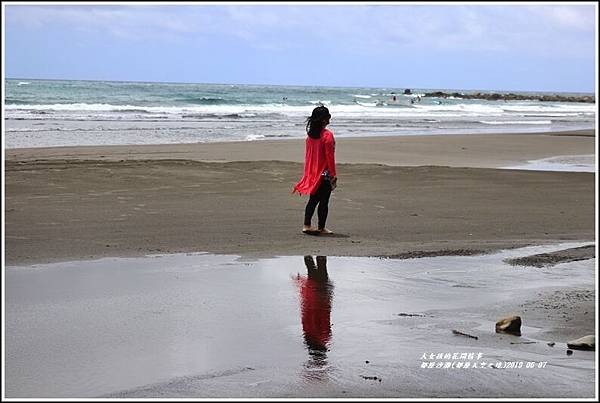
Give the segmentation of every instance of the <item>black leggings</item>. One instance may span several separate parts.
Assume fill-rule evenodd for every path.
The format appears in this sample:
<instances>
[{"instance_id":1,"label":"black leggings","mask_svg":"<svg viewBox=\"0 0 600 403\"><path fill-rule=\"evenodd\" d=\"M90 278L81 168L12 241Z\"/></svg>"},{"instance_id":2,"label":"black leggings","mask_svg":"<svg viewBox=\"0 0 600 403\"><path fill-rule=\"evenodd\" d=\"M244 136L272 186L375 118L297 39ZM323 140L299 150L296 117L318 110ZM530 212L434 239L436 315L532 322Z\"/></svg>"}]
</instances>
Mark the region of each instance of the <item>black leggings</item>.
<instances>
[{"instance_id":1,"label":"black leggings","mask_svg":"<svg viewBox=\"0 0 600 403\"><path fill-rule=\"evenodd\" d=\"M305 214L304 225L310 226L313 214L318 203L318 229L324 229L328 213L328 204L332 189L329 181L323 179L315 194L311 194L305 209Z\"/></svg>"}]
</instances>

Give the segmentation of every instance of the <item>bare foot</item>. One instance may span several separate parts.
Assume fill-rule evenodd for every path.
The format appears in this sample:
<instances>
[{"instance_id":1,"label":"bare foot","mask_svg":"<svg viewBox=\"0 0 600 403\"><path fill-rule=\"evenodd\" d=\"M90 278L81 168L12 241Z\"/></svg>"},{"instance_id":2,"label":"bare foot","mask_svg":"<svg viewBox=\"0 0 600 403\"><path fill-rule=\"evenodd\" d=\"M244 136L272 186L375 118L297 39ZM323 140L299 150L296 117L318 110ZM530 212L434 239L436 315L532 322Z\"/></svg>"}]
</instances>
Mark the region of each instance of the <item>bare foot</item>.
<instances>
[{"instance_id":1,"label":"bare foot","mask_svg":"<svg viewBox=\"0 0 600 403\"><path fill-rule=\"evenodd\" d=\"M308 226L304 225L302 231L304 233L308 233L312 234L320 232L318 230L311 226Z\"/></svg>"},{"instance_id":2,"label":"bare foot","mask_svg":"<svg viewBox=\"0 0 600 403\"><path fill-rule=\"evenodd\" d=\"M335 232L328 230L330 229L324 228L322 229L321 229L318 231L322 234L326 234L325 235L329 234L333 234Z\"/></svg>"}]
</instances>

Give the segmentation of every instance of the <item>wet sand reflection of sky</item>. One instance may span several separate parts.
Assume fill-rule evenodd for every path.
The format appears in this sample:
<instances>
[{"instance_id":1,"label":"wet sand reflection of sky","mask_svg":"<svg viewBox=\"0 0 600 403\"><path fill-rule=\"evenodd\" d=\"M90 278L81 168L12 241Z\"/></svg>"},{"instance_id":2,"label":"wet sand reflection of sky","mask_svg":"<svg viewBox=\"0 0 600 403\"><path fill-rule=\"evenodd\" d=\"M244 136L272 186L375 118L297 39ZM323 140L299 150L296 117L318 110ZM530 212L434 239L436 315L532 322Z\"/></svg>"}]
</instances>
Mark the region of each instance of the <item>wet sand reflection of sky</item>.
<instances>
[{"instance_id":1,"label":"wet sand reflection of sky","mask_svg":"<svg viewBox=\"0 0 600 403\"><path fill-rule=\"evenodd\" d=\"M313 396L326 389L334 396L342 390L360 390L370 397L377 382L377 396L398 396L390 381L399 378L408 389L436 380L436 373L420 370L418 359L426 351L451 352L457 343L473 343L471 339L455 337L449 330L455 328L482 336L475 347L487 357L509 360L524 359L562 363L566 356L557 348L542 351L545 342L517 347L500 343L494 331L494 316L485 316L482 307L534 294L535 290L552 287L587 287L595 272L595 260L578 261L546 268L512 266L504 260L584 245L579 242L507 250L492 254L473 256L445 256L403 260L379 258L288 256L248 261L237 256L202 254L159 255L140 258L107 258L94 261L66 262L5 268L6 352L6 395L10 397L144 397ZM549 397L566 391L589 390L588 377L594 362L578 352L562 365L527 374L527 388ZM509 373L492 372L468 379L452 373L445 384L427 383L427 391L443 393L440 388L488 388L492 392L513 381ZM525 320L523 337L536 337L535 330ZM567 387L559 382L567 377L571 382Z\"/></svg>"}]
</instances>

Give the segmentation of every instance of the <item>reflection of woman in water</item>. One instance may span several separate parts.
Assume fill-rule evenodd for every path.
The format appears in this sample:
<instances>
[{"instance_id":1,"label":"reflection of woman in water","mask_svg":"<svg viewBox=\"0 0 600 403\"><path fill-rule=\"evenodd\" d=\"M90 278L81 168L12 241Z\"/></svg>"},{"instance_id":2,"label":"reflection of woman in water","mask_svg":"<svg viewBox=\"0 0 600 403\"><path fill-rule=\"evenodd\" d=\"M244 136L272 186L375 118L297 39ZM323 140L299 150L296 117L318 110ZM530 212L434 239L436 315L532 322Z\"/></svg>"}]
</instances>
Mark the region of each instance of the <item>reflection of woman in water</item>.
<instances>
[{"instance_id":1,"label":"reflection of woman in water","mask_svg":"<svg viewBox=\"0 0 600 403\"><path fill-rule=\"evenodd\" d=\"M333 286L328 277L325 256L316 256L317 263L316 268L312 256L305 256L304 259L308 274L306 277L298 275L295 280L299 287L299 291L301 304L301 315L303 331L305 343L311 359L308 365L314 367L322 367L327 364L326 359L326 354L331 336L331 325L330 321L331 307L331 302L333 291Z\"/></svg>"}]
</instances>

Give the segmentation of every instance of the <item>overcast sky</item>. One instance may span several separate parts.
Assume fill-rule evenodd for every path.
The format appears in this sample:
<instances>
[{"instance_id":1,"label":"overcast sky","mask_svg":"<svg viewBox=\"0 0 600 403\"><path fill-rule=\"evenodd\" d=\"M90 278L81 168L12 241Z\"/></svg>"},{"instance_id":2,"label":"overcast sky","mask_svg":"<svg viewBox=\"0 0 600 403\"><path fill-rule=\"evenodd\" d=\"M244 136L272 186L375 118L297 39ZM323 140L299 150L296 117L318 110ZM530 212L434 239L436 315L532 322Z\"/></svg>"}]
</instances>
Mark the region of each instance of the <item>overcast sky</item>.
<instances>
[{"instance_id":1,"label":"overcast sky","mask_svg":"<svg viewBox=\"0 0 600 403\"><path fill-rule=\"evenodd\" d=\"M460 89L595 92L596 6L592 3L503 4L443 4L360 3L334 4L206 4L164 5L153 3L142 5L30 5L4 3L5 77L178 82L400 87L435 89Z\"/></svg>"}]
</instances>

